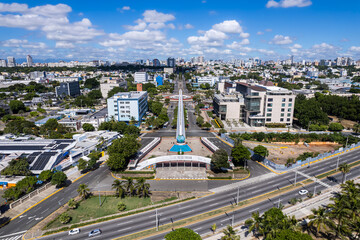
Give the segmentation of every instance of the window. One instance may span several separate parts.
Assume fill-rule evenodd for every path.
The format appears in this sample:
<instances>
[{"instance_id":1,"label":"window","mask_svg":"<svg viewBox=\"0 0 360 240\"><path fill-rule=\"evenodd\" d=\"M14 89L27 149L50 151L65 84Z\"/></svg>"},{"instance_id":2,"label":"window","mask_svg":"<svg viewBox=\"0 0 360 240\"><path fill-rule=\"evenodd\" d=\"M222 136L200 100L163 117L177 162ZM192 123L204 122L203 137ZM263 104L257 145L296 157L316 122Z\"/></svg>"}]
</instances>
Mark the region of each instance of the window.
<instances>
[{"instance_id":1,"label":"window","mask_svg":"<svg viewBox=\"0 0 360 240\"><path fill-rule=\"evenodd\" d=\"M120 104L124 104L124 102L120 102Z\"/></svg>"},{"instance_id":2,"label":"window","mask_svg":"<svg viewBox=\"0 0 360 240\"><path fill-rule=\"evenodd\" d=\"M284 112L286 110L283 108L282 107L281 112Z\"/></svg>"},{"instance_id":3,"label":"window","mask_svg":"<svg viewBox=\"0 0 360 240\"><path fill-rule=\"evenodd\" d=\"M292 109L290 108L288 108L288 112L291 112Z\"/></svg>"},{"instance_id":4,"label":"window","mask_svg":"<svg viewBox=\"0 0 360 240\"><path fill-rule=\"evenodd\" d=\"M268 102L272 102L273 100L273 98L268 98Z\"/></svg>"},{"instance_id":5,"label":"window","mask_svg":"<svg viewBox=\"0 0 360 240\"><path fill-rule=\"evenodd\" d=\"M122 118L126 117L124 116L126 115L121 115Z\"/></svg>"},{"instance_id":6,"label":"window","mask_svg":"<svg viewBox=\"0 0 360 240\"><path fill-rule=\"evenodd\" d=\"M287 118L287 122L290 122L291 121L290 118Z\"/></svg>"},{"instance_id":7,"label":"window","mask_svg":"<svg viewBox=\"0 0 360 240\"><path fill-rule=\"evenodd\" d=\"M126 113L130 113L130 111L126 111Z\"/></svg>"},{"instance_id":8,"label":"window","mask_svg":"<svg viewBox=\"0 0 360 240\"><path fill-rule=\"evenodd\" d=\"M290 97L289 102L292 102L294 100L291 98Z\"/></svg>"},{"instance_id":9,"label":"window","mask_svg":"<svg viewBox=\"0 0 360 240\"><path fill-rule=\"evenodd\" d=\"M282 118L280 118L280 122L283 122L285 120Z\"/></svg>"},{"instance_id":10,"label":"window","mask_svg":"<svg viewBox=\"0 0 360 240\"><path fill-rule=\"evenodd\" d=\"M272 103L268 103L267 105L268 107L272 107Z\"/></svg>"},{"instance_id":11,"label":"window","mask_svg":"<svg viewBox=\"0 0 360 240\"><path fill-rule=\"evenodd\" d=\"M282 98L282 102L286 102L286 98Z\"/></svg>"},{"instance_id":12,"label":"window","mask_svg":"<svg viewBox=\"0 0 360 240\"><path fill-rule=\"evenodd\" d=\"M268 114L265 116L270 117L273 115L271 113L266 113Z\"/></svg>"},{"instance_id":13,"label":"window","mask_svg":"<svg viewBox=\"0 0 360 240\"><path fill-rule=\"evenodd\" d=\"M259 93L257 92L253 92L252 91L251 96L259 96Z\"/></svg>"},{"instance_id":14,"label":"window","mask_svg":"<svg viewBox=\"0 0 360 240\"><path fill-rule=\"evenodd\" d=\"M285 107L285 103L282 103L282 107Z\"/></svg>"},{"instance_id":15,"label":"window","mask_svg":"<svg viewBox=\"0 0 360 240\"><path fill-rule=\"evenodd\" d=\"M289 102L288 107L292 107L292 103L290 103Z\"/></svg>"},{"instance_id":16,"label":"window","mask_svg":"<svg viewBox=\"0 0 360 240\"><path fill-rule=\"evenodd\" d=\"M267 118L266 121L269 122L271 121L271 118Z\"/></svg>"},{"instance_id":17,"label":"window","mask_svg":"<svg viewBox=\"0 0 360 240\"><path fill-rule=\"evenodd\" d=\"M267 108L267 112L272 112L272 109L271 108Z\"/></svg>"},{"instance_id":18,"label":"window","mask_svg":"<svg viewBox=\"0 0 360 240\"><path fill-rule=\"evenodd\" d=\"M130 102L126 102L126 104L130 104Z\"/></svg>"},{"instance_id":19,"label":"window","mask_svg":"<svg viewBox=\"0 0 360 240\"><path fill-rule=\"evenodd\" d=\"M290 117L291 115L291 113L287 113L287 116Z\"/></svg>"},{"instance_id":20,"label":"window","mask_svg":"<svg viewBox=\"0 0 360 240\"><path fill-rule=\"evenodd\" d=\"M120 106L121 109L124 109L124 106Z\"/></svg>"},{"instance_id":21,"label":"window","mask_svg":"<svg viewBox=\"0 0 360 240\"><path fill-rule=\"evenodd\" d=\"M284 113L281 113L281 117L284 117Z\"/></svg>"}]
</instances>

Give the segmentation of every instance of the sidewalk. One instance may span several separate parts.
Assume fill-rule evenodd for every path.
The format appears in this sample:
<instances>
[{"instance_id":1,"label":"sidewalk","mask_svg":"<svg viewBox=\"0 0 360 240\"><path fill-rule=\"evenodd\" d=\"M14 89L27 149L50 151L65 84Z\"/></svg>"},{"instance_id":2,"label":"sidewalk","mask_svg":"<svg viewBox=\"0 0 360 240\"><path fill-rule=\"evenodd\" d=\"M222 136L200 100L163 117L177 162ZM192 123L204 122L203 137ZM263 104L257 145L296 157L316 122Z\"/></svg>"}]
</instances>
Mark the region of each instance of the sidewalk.
<instances>
[{"instance_id":1,"label":"sidewalk","mask_svg":"<svg viewBox=\"0 0 360 240\"><path fill-rule=\"evenodd\" d=\"M340 184L335 186L327 189L321 194L317 196L312 198L296 204L297 205L287 207L283 209L283 213L289 216L295 216L296 219L302 219L312 214L311 209L316 209L322 206L327 205L332 202L330 198L334 195L331 193L340 191ZM244 240L251 240L256 239L252 234L244 235L247 233L247 229L241 229L244 223L235 225L234 229L237 230L239 235L240 235L240 239ZM218 229L214 235L208 237L202 238L208 240L219 240L223 236L222 229ZM360 183L360 178L354 179L355 183Z\"/></svg>"},{"instance_id":2,"label":"sidewalk","mask_svg":"<svg viewBox=\"0 0 360 240\"><path fill-rule=\"evenodd\" d=\"M28 209L34 206L41 201L47 198L58 190L55 186L52 186L47 189L33 197L28 200L25 201L17 206L13 208L8 210L1 215L1 217L6 217L12 220L17 217L21 215ZM80 172L76 169L78 168L76 167L70 169L65 171L65 172L68 177L68 179L72 181L76 179L81 176Z\"/></svg>"}]
</instances>

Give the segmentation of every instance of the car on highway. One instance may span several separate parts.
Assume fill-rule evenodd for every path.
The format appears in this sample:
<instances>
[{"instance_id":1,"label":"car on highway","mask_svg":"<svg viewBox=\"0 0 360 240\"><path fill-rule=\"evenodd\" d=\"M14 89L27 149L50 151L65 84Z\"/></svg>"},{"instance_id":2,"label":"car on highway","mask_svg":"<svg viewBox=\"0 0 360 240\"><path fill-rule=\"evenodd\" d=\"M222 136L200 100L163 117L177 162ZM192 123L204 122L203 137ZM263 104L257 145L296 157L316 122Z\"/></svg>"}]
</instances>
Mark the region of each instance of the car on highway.
<instances>
[{"instance_id":1,"label":"car on highway","mask_svg":"<svg viewBox=\"0 0 360 240\"><path fill-rule=\"evenodd\" d=\"M300 195L304 195L308 193L308 190L303 189L299 191L299 193Z\"/></svg>"},{"instance_id":2,"label":"car on highway","mask_svg":"<svg viewBox=\"0 0 360 240\"><path fill-rule=\"evenodd\" d=\"M100 229L95 229L91 231L88 236L91 237L99 235L102 233Z\"/></svg>"},{"instance_id":3,"label":"car on highway","mask_svg":"<svg viewBox=\"0 0 360 240\"><path fill-rule=\"evenodd\" d=\"M80 229L78 228L73 228L75 229L71 229L68 233L68 235L75 235L79 233L80 233Z\"/></svg>"}]
</instances>

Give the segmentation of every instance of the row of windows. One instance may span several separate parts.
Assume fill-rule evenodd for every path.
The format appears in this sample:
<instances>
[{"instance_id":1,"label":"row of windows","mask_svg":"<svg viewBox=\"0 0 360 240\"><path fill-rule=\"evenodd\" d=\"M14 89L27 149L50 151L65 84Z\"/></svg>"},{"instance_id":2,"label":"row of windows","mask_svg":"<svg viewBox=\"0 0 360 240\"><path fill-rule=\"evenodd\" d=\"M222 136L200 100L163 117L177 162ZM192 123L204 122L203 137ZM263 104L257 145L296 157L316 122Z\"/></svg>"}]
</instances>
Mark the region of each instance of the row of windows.
<instances>
[{"instance_id":1,"label":"row of windows","mask_svg":"<svg viewBox=\"0 0 360 240\"><path fill-rule=\"evenodd\" d=\"M130 109L130 106L125 106L127 107L123 106L120 106L121 109L127 108L125 109Z\"/></svg>"},{"instance_id":2,"label":"row of windows","mask_svg":"<svg viewBox=\"0 0 360 240\"><path fill-rule=\"evenodd\" d=\"M273 98L268 98L267 102L268 101L269 102L273 102ZM282 102L286 102L286 98L282 98ZM291 98L289 98L289 102L292 102L294 100Z\"/></svg>"},{"instance_id":3,"label":"row of windows","mask_svg":"<svg viewBox=\"0 0 360 240\"><path fill-rule=\"evenodd\" d=\"M272 115L272 113L267 113L266 115L267 117L271 117ZM287 117L291 117L291 113L287 113ZM284 113L281 113L281 117L284 117Z\"/></svg>"},{"instance_id":4,"label":"row of windows","mask_svg":"<svg viewBox=\"0 0 360 240\"><path fill-rule=\"evenodd\" d=\"M272 112L272 108L267 108L267 112ZM285 108L283 108L282 107L281 112L285 112ZM288 108L288 112L291 112L293 110L290 108Z\"/></svg>"},{"instance_id":5,"label":"row of windows","mask_svg":"<svg viewBox=\"0 0 360 240\"><path fill-rule=\"evenodd\" d=\"M268 102L267 107L272 107L273 105L273 103L269 103ZM292 107L292 103L288 103L288 107ZM284 103L282 103L282 107L285 107L287 105Z\"/></svg>"},{"instance_id":6,"label":"row of windows","mask_svg":"<svg viewBox=\"0 0 360 240\"><path fill-rule=\"evenodd\" d=\"M271 118L267 118L266 120L267 122L271 122ZM291 120L292 119L288 118L287 117L286 122L290 122ZM280 118L280 122L284 122L284 118Z\"/></svg>"},{"instance_id":7,"label":"row of windows","mask_svg":"<svg viewBox=\"0 0 360 240\"><path fill-rule=\"evenodd\" d=\"M130 104L130 102L125 102L121 101L118 103L123 104Z\"/></svg>"}]
</instances>

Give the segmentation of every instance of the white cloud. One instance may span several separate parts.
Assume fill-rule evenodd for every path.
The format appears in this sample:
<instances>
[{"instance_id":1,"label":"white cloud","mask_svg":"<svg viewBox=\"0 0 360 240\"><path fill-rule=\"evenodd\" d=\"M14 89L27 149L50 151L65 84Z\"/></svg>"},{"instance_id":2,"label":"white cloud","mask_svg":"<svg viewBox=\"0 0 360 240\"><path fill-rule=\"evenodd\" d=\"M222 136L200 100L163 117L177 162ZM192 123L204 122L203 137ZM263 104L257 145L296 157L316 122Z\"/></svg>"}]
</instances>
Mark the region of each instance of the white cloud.
<instances>
[{"instance_id":1,"label":"white cloud","mask_svg":"<svg viewBox=\"0 0 360 240\"><path fill-rule=\"evenodd\" d=\"M62 42L58 44L63 46L65 41L70 43L84 43L93 39L98 36L103 35L103 32L94 28L88 18L84 18L80 21L71 23L67 17L67 16L72 10L70 6L63 4L51 5L49 4L30 8L25 4L0 4L0 12L11 12L17 14L0 14L0 26L6 27L21 28L29 30L41 30L48 39Z\"/></svg>"},{"instance_id":2,"label":"white cloud","mask_svg":"<svg viewBox=\"0 0 360 240\"><path fill-rule=\"evenodd\" d=\"M170 21L175 20L175 19L174 15L170 14L166 14L159 12L158 12L155 10L147 10L143 13L144 19L144 21L150 23L164 23Z\"/></svg>"},{"instance_id":3,"label":"white cloud","mask_svg":"<svg viewBox=\"0 0 360 240\"><path fill-rule=\"evenodd\" d=\"M190 29L194 28L194 26L190 24L186 24L184 27L186 28L184 29Z\"/></svg>"},{"instance_id":4,"label":"white cloud","mask_svg":"<svg viewBox=\"0 0 360 240\"><path fill-rule=\"evenodd\" d=\"M122 9L123 10L125 11L130 10L130 7L128 6L123 6Z\"/></svg>"},{"instance_id":5,"label":"white cloud","mask_svg":"<svg viewBox=\"0 0 360 240\"><path fill-rule=\"evenodd\" d=\"M274 35L276 36L269 42L270 44L281 45L291 44L293 42L289 36L278 35Z\"/></svg>"},{"instance_id":6,"label":"white cloud","mask_svg":"<svg viewBox=\"0 0 360 240\"><path fill-rule=\"evenodd\" d=\"M70 48L75 48L75 45L72 43L68 42L64 42L58 41L60 42L56 42L56 46L54 47L59 48L67 48L65 49Z\"/></svg>"},{"instance_id":7,"label":"white cloud","mask_svg":"<svg viewBox=\"0 0 360 240\"><path fill-rule=\"evenodd\" d=\"M259 49L255 50L263 54L268 55L273 55L276 53L272 50L262 49Z\"/></svg>"},{"instance_id":8,"label":"white cloud","mask_svg":"<svg viewBox=\"0 0 360 240\"><path fill-rule=\"evenodd\" d=\"M306 7L312 5L312 1L310 0L283 0L277 1L273 0L269 0L266 5L267 8L272 8L270 7L278 8L278 7L282 8L297 7Z\"/></svg>"},{"instance_id":9,"label":"white cloud","mask_svg":"<svg viewBox=\"0 0 360 240\"><path fill-rule=\"evenodd\" d=\"M353 46L348 49L351 51L356 52L360 52L360 46Z\"/></svg>"},{"instance_id":10,"label":"white cloud","mask_svg":"<svg viewBox=\"0 0 360 240\"><path fill-rule=\"evenodd\" d=\"M221 23L213 25L212 29L225 33L242 33L242 28L239 23L235 20L228 20Z\"/></svg>"},{"instance_id":11,"label":"white cloud","mask_svg":"<svg viewBox=\"0 0 360 240\"><path fill-rule=\"evenodd\" d=\"M265 33L260 31L259 31L258 30L257 35L263 35Z\"/></svg>"},{"instance_id":12,"label":"white cloud","mask_svg":"<svg viewBox=\"0 0 360 240\"><path fill-rule=\"evenodd\" d=\"M33 42L28 42L28 40L14 39L10 39L8 40L7 40L0 42L0 45L4 47L15 48L22 48L39 49L44 49L47 47L45 43L41 42L31 43Z\"/></svg>"},{"instance_id":13,"label":"white cloud","mask_svg":"<svg viewBox=\"0 0 360 240\"><path fill-rule=\"evenodd\" d=\"M250 34L248 33L240 33L240 37L245 38L249 38L250 36Z\"/></svg>"}]
</instances>

